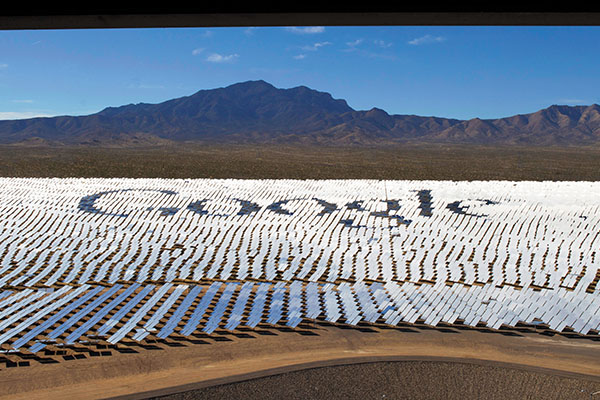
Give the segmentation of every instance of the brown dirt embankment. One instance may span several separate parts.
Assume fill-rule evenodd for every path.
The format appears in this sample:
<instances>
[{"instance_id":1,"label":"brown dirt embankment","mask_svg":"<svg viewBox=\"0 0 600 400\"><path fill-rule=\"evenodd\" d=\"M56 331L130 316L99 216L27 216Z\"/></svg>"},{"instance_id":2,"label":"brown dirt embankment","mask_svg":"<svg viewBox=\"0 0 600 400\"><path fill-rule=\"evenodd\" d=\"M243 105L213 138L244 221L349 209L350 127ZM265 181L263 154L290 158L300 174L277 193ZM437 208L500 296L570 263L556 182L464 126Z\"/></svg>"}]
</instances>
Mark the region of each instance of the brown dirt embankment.
<instances>
[{"instance_id":1,"label":"brown dirt embankment","mask_svg":"<svg viewBox=\"0 0 600 400\"><path fill-rule=\"evenodd\" d=\"M303 335L298 332L264 328L270 335L260 335L248 330L244 335L222 334L221 340L205 338L194 344L151 351L141 351L136 354L118 354L108 357L70 361L47 365L33 365L27 369L15 368L0 371L0 389L7 398L23 399L106 398L128 395L132 398L142 398L158 394L162 395L214 384L290 371L304 364L321 365L325 362L333 365L348 359L376 360L385 357L407 360L438 360L446 362L456 360L493 366L503 363L522 369L596 382L600 382L600 348L597 341L589 339L571 339L558 335L550 337L534 333L499 333L488 330L428 329L416 327L352 329L316 324L311 335Z\"/></svg>"},{"instance_id":2,"label":"brown dirt embankment","mask_svg":"<svg viewBox=\"0 0 600 400\"><path fill-rule=\"evenodd\" d=\"M268 400L282 399L293 400L316 399L428 399L489 399L587 399L590 394L600 389L600 382L587 379L562 376L546 371L525 369L503 364L451 361L382 361L315 368L310 368L232 383L207 387L151 398L165 400L182 400L201 399L206 400L229 399Z\"/></svg>"}]
</instances>

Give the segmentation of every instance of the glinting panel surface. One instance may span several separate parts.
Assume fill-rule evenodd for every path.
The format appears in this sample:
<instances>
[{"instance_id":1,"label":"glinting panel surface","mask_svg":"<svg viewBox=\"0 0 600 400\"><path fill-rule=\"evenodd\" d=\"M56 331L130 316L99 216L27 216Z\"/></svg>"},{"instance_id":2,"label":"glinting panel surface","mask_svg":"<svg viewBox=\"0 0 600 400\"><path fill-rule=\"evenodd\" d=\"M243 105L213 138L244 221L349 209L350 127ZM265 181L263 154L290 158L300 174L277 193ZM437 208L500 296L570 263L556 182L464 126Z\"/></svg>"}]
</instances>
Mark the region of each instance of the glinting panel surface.
<instances>
[{"instance_id":1,"label":"glinting panel surface","mask_svg":"<svg viewBox=\"0 0 600 400\"><path fill-rule=\"evenodd\" d=\"M35 352L56 341L71 343L99 338L114 344L125 338L140 341L152 335L159 338L225 329L231 331L241 326L253 328L262 323L298 326L302 321L319 318L353 326L362 321L392 324L407 323L484 325L490 328L515 327L518 323L546 325L557 332L568 328L585 335L600 328L599 296L600 260L600 182L423 181L309 180L30 179L0 178L0 344L4 350L28 349Z\"/></svg>"}]
</instances>

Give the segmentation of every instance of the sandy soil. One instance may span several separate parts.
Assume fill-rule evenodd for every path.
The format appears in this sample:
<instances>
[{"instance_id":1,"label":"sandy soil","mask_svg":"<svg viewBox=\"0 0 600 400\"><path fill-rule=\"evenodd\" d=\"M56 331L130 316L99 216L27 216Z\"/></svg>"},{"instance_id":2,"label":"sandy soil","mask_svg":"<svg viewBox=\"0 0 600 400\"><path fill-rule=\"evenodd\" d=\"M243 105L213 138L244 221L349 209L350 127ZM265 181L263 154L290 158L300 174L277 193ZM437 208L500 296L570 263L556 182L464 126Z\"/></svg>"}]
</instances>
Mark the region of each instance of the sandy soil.
<instances>
[{"instance_id":1,"label":"sandy soil","mask_svg":"<svg viewBox=\"0 0 600 400\"><path fill-rule=\"evenodd\" d=\"M376 362L317 368L285 373L234 383L198 389L155 398L163 400L220 399L247 399L256 400L285 399L289 400L322 399L454 399L460 400L471 399L588 399L590 394L600 389L600 383L590 380L563 377L536 371L531 371L503 366L484 365L460 362L422 361L396 361L394 362Z\"/></svg>"},{"instance_id":2,"label":"sandy soil","mask_svg":"<svg viewBox=\"0 0 600 400\"><path fill-rule=\"evenodd\" d=\"M600 348L598 341L587 339L571 339L557 334L551 337L529 332L500 333L489 330L430 329L418 326L389 329L383 327L350 329L323 324L310 325L298 331L263 327L259 333L252 331L229 333L222 331L211 337L202 335L193 343L187 342L183 347L170 347L159 343L163 350L140 350L134 354L121 354L113 351L113 356L66 361L55 364L32 363L30 367L0 369L0 392L4 397L18 399L106 398L122 396L126 398L144 398L194 389L312 367L365 361L402 360L458 361L498 367L507 367L600 383Z\"/></svg>"}]
</instances>

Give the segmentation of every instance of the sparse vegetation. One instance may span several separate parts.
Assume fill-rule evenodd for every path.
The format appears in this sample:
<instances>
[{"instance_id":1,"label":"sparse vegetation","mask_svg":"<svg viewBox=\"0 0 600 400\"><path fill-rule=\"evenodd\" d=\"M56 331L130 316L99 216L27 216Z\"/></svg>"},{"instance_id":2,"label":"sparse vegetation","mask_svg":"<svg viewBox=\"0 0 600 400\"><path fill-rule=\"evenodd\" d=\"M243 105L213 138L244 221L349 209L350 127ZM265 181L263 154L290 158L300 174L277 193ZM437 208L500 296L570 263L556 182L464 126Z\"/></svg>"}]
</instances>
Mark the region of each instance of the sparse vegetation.
<instances>
[{"instance_id":1,"label":"sparse vegetation","mask_svg":"<svg viewBox=\"0 0 600 400\"><path fill-rule=\"evenodd\" d=\"M25 177L47 177L218 178L276 179L349 179L504 180L600 180L600 147L497 147L454 145L408 145L388 147L320 147L237 145L214 145L184 144L175 146L114 148L104 147L36 147L0 146L0 176Z\"/></svg>"}]
</instances>

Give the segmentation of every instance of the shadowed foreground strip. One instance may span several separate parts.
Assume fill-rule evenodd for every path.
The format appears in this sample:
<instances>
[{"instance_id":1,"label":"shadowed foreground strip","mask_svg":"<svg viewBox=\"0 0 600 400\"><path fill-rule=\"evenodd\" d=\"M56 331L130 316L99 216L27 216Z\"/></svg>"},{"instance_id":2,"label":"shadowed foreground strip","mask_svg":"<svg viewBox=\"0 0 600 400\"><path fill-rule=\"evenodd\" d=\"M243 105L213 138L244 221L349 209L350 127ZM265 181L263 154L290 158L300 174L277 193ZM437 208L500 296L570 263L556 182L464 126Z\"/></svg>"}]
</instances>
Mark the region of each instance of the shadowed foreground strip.
<instances>
[{"instance_id":1,"label":"shadowed foreground strip","mask_svg":"<svg viewBox=\"0 0 600 400\"><path fill-rule=\"evenodd\" d=\"M163 400L220 399L319 399L516 399L532 399L536 398L553 399L587 399L590 393L600 389L600 383L584 379L564 377L543 373L510 368L462 363L422 361L406 361L404 362L378 362L307 369L234 383L210 387L154 398Z\"/></svg>"}]
</instances>

